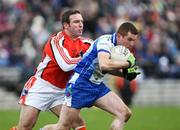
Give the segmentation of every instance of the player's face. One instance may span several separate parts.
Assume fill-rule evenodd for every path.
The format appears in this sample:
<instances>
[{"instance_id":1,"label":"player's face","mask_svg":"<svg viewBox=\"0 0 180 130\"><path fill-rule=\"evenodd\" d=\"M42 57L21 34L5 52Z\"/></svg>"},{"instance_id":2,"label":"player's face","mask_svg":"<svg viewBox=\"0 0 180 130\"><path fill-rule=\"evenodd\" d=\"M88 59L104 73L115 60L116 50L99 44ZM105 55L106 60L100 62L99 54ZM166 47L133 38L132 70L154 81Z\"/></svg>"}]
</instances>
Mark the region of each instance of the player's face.
<instances>
[{"instance_id":1,"label":"player's face","mask_svg":"<svg viewBox=\"0 0 180 130\"><path fill-rule=\"evenodd\" d=\"M74 36L74 38L82 35L83 31L83 19L81 14L75 14L70 16L70 21L68 29L68 30L71 34L73 38Z\"/></svg>"},{"instance_id":2,"label":"player's face","mask_svg":"<svg viewBox=\"0 0 180 130\"><path fill-rule=\"evenodd\" d=\"M121 36L120 44L125 46L126 47L130 49L133 48L133 47L137 40L138 36L139 35L132 34L131 32L127 32L129 33L125 36Z\"/></svg>"}]
</instances>

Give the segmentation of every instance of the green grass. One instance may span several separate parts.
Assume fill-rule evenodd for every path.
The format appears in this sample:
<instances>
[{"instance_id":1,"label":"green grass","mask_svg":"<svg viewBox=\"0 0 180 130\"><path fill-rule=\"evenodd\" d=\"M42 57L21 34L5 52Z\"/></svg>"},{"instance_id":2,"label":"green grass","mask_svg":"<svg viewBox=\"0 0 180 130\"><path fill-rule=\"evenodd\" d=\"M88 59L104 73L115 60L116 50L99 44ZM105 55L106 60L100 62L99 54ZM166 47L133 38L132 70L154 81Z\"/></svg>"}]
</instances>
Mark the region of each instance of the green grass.
<instances>
[{"instance_id":1,"label":"green grass","mask_svg":"<svg viewBox=\"0 0 180 130\"><path fill-rule=\"evenodd\" d=\"M132 117L126 125L124 130L180 130L180 107L133 107L132 109L133 113ZM112 116L105 112L96 108L93 108L89 109L83 109L82 114L87 123L87 129L90 130L108 130L109 127L113 118ZM19 111L12 110L8 110L6 111L0 111L0 130L8 130L9 128L17 123L19 116ZM54 123L58 120L51 113L45 112L41 114L37 124L33 130L37 130L44 125L48 123Z\"/></svg>"}]
</instances>

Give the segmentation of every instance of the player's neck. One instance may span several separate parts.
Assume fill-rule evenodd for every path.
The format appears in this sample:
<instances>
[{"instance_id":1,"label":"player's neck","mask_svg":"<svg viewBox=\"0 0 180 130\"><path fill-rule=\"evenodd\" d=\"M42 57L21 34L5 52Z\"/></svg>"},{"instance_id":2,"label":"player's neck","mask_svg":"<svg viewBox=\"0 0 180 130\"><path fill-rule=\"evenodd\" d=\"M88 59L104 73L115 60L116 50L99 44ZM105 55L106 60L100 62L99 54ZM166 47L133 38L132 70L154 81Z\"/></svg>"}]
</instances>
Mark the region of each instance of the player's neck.
<instances>
[{"instance_id":1,"label":"player's neck","mask_svg":"<svg viewBox=\"0 0 180 130\"><path fill-rule=\"evenodd\" d=\"M72 33L66 30L64 30L67 35L73 40L75 40L79 37L72 34Z\"/></svg>"}]
</instances>

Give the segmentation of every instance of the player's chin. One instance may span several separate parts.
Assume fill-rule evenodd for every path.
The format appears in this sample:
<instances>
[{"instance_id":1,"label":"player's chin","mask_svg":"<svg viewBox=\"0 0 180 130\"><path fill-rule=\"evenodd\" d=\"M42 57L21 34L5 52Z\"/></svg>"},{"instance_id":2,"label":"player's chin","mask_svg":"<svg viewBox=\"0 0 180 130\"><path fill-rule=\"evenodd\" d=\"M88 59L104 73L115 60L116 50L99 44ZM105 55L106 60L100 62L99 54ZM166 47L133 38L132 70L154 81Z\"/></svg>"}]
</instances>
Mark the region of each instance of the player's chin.
<instances>
[{"instance_id":1,"label":"player's chin","mask_svg":"<svg viewBox=\"0 0 180 130\"><path fill-rule=\"evenodd\" d=\"M83 33L82 31L79 31L77 35L81 36Z\"/></svg>"},{"instance_id":2,"label":"player's chin","mask_svg":"<svg viewBox=\"0 0 180 130\"><path fill-rule=\"evenodd\" d=\"M131 46L126 47L130 50L132 50L133 47Z\"/></svg>"}]
</instances>

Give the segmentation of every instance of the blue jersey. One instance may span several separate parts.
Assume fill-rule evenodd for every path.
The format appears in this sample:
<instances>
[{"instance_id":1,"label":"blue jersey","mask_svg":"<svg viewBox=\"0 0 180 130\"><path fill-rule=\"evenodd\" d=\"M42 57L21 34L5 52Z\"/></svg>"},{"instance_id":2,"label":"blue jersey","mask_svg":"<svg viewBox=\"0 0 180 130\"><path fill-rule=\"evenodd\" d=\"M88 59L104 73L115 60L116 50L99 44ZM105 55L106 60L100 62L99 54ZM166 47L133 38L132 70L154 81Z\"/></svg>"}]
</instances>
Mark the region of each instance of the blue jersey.
<instances>
[{"instance_id":1,"label":"blue jersey","mask_svg":"<svg viewBox=\"0 0 180 130\"><path fill-rule=\"evenodd\" d=\"M90 47L83 57L82 59L77 65L74 70L75 72L79 74L79 76L89 79L92 83L99 84L103 81L104 74L102 72L99 67L99 64L97 56L99 52L103 51L104 52L110 53L110 49L114 46L116 45L116 35L115 33L112 35L104 35L95 40L94 42ZM75 79L72 77L70 81L70 83L73 83L73 79L75 80L76 78Z\"/></svg>"},{"instance_id":2,"label":"blue jersey","mask_svg":"<svg viewBox=\"0 0 180 130\"><path fill-rule=\"evenodd\" d=\"M112 35L104 35L100 37L96 40L94 42L90 47L83 57L81 61L79 62L75 68L75 72L73 76L71 78L66 88L65 97L65 104L70 107L80 109L84 107L90 107L94 105L94 102L105 95L110 92L110 89L103 83L103 79L104 75L100 69L99 66L98 58L97 57L99 52L103 51L104 52L110 53L111 48L116 45L116 35L115 33Z\"/></svg>"}]
</instances>

